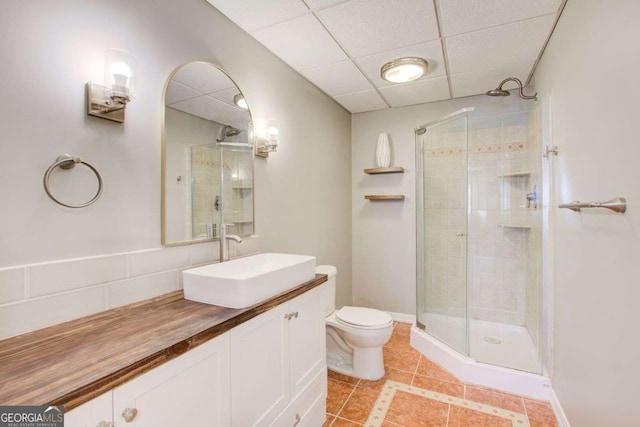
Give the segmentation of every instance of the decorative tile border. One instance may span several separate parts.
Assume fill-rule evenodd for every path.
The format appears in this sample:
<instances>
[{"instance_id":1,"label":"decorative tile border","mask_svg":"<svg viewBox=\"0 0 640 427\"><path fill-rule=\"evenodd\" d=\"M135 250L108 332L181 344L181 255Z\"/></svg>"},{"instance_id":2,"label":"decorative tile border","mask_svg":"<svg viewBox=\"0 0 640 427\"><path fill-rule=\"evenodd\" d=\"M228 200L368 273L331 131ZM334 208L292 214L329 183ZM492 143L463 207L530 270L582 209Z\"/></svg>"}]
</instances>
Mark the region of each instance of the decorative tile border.
<instances>
[{"instance_id":1,"label":"decorative tile border","mask_svg":"<svg viewBox=\"0 0 640 427\"><path fill-rule=\"evenodd\" d=\"M513 427L530 427L527 417L523 414L495 407L424 389L389 380L387 380L384 385L368 418L364 425L366 427L380 427L383 423L395 395L397 391L407 392L419 396L438 401L443 403L450 404L506 419L511 420Z\"/></svg>"},{"instance_id":2,"label":"decorative tile border","mask_svg":"<svg viewBox=\"0 0 640 427\"><path fill-rule=\"evenodd\" d=\"M468 150L470 154L489 154L498 152L508 152L523 151L527 149L527 142L512 142L514 143L492 144L474 146L470 146ZM426 150L428 155L432 157L453 156L460 155L465 153L465 148L448 147L448 148L443 148Z\"/></svg>"}]
</instances>

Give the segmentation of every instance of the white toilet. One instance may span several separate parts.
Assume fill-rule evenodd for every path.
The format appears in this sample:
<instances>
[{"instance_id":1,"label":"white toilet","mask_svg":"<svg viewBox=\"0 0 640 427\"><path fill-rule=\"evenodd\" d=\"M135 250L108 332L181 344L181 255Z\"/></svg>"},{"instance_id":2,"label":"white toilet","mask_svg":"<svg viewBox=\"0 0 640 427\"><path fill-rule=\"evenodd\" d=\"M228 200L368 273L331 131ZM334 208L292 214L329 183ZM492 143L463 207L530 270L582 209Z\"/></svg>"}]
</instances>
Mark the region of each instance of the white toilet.
<instances>
[{"instance_id":1,"label":"white toilet","mask_svg":"<svg viewBox=\"0 0 640 427\"><path fill-rule=\"evenodd\" d=\"M393 328L393 321L390 315L382 311L368 308L346 306L339 310L335 311L336 278L337 270L334 266L322 265L316 267L316 274L328 274L328 282L324 284L327 291L324 295L326 299L325 303L327 363L329 369L339 373L366 380L378 380L384 376L384 369L382 347L390 339Z\"/></svg>"}]
</instances>

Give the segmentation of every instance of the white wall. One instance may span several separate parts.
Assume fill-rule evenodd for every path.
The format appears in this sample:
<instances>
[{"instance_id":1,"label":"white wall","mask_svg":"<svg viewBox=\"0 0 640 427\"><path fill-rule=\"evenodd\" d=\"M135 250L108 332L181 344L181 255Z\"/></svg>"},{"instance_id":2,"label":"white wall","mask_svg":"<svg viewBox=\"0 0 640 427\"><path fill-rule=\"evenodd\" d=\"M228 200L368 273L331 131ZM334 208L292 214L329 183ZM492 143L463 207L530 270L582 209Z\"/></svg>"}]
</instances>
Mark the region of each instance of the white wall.
<instances>
[{"instance_id":1,"label":"white wall","mask_svg":"<svg viewBox=\"0 0 640 427\"><path fill-rule=\"evenodd\" d=\"M497 114L526 109L528 106L514 96L497 99L482 95L413 106L355 114L352 119L352 171L353 265L353 294L354 304L407 314L415 314L416 277L415 168L415 145L414 128L466 107L476 107L475 113L489 112ZM405 167L405 174L381 175L366 175L362 169L375 167L375 147L379 132L389 133L392 149L392 165ZM365 194L402 194L406 196L404 202L370 202L364 199Z\"/></svg>"},{"instance_id":2,"label":"white wall","mask_svg":"<svg viewBox=\"0 0 640 427\"><path fill-rule=\"evenodd\" d=\"M350 192L348 184L350 169L350 114L335 103L202 0L175 1L167 0L100 0L28 1L8 0L0 6L0 50L3 62L0 72L4 102L0 103L0 143L5 161L0 171L0 268L65 259L127 252L160 247L160 151L162 92L167 77L178 65L195 60L207 60L222 66L242 88L256 120L279 119L283 131L280 150L265 161L256 161L256 202L257 228L264 250L316 254L320 263L335 264L341 271L338 305L350 302L351 255ZM126 123L120 124L86 116L84 86L86 81L102 82L104 50L112 46L133 52L138 62L137 96L126 110ZM42 190L42 175L58 154L66 152L84 157L102 173L106 185L101 200L87 209L71 210L55 205ZM80 198L92 193L94 184L79 168L65 175L59 174L54 183L57 189L79 185ZM22 288L23 299L29 297L29 278L18 281L19 272L0 275L0 288L5 289ZM14 317L2 321L21 321Z\"/></svg>"},{"instance_id":3,"label":"white wall","mask_svg":"<svg viewBox=\"0 0 640 427\"><path fill-rule=\"evenodd\" d=\"M638 71L640 67L640 25L640 2L633 0L604 1L600 0L568 1L568 3L535 74L538 91L549 101L552 123L551 138L561 152L553 161L557 203L575 200L602 201L617 196L625 196L629 203L628 212L623 215L590 209L580 214L565 210L555 210L555 272L553 354L553 386L572 426L595 427L605 426L628 427L640 425L640 407L637 402L640 373L640 345L638 328L640 324L640 211L637 206L640 195L640 149L638 129Z\"/></svg>"}]
</instances>

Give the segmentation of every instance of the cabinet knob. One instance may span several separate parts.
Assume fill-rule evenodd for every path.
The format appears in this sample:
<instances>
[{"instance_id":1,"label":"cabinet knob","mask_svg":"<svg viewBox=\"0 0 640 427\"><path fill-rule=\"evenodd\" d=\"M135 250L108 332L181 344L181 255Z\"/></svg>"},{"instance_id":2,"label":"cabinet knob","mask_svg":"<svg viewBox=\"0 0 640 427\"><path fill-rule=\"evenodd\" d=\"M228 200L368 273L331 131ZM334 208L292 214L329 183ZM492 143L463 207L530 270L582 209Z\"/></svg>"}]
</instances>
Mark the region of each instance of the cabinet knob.
<instances>
[{"instance_id":1,"label":"cabinet knob","mask_svg":"<svg viewBox=\"0 0 640 427\"><path fill-rule=\"evenodd\" d=\"M297 311L293 313L293 317L298 318L298 314L299 314Z\"/></svg>"},{"instance_id":2,"label":"cabinet knob","mask_svg":"<svg viewBox=\"0 0 640 427\"><path fill-rule=\"evenodd\" d=\"M295 427L300 423L301 419L300 415L298 414L296 414L295 417L296 420L294 424L293 423L293 427Z\"/></svg>"},{"instance_id":3,"label":"cabinet knob","mask_svg":"<svg viewBox=\"0 0 640 427\"><path fill-rule=\"evenodd\" d=\"M139 411L135 408L125 408L123 412L122 411L122 416L127 423L129 423L133 421L136 417Z\"/></svg>"},{"instance_id":4,"label":"cabinet knob","mask_svg":"<svg viewBox=\"0 0 640 427\"><path fill-rule=\"evenodd\" d=\"M114 426L112 422L108 422L102 421L98 423L96 427L114 427Z\"/></svg>"}]
</instances>

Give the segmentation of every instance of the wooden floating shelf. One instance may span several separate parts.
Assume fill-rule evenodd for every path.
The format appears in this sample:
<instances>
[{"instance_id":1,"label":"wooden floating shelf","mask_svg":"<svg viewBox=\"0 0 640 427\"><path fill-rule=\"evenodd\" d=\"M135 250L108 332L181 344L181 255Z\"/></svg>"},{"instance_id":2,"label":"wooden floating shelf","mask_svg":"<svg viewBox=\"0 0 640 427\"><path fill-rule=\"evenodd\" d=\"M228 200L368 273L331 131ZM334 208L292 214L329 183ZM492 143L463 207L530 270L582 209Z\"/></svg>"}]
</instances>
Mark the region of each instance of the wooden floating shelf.
<instances>
[{"instance_id":1,"label":"wooden floating shelf","mask_svg":"<svg viewBox=\"0 0 640 427\"><path fill-rule=\"evenodd\" d=\"M516 172L500 174L499 173L498 177L526 177L531 175L531 172L524 171L522 172Z\"/></svg>"},{"instance_id":2,"label":"wooden floating shelf","mask_svg":"<svg viewBox=\"0 0 640 427\"><path fill-rule=\"evenodd\" d=\"M365 195L364 198L371 201L400 201L405 199L405 195Z\"/></svg>"},{"instance_id":3,"label":"wooden floating shelf","mask_svg":"<svg viewBox=\"0 0 640 427\"><path fill-rule=\"evenodd\" d=\"M364 169L365 174L385 174L400 173L404 173L404 168L402 167L377 167L379 168L374 168Z\"/></svg>"}]
</instances>

